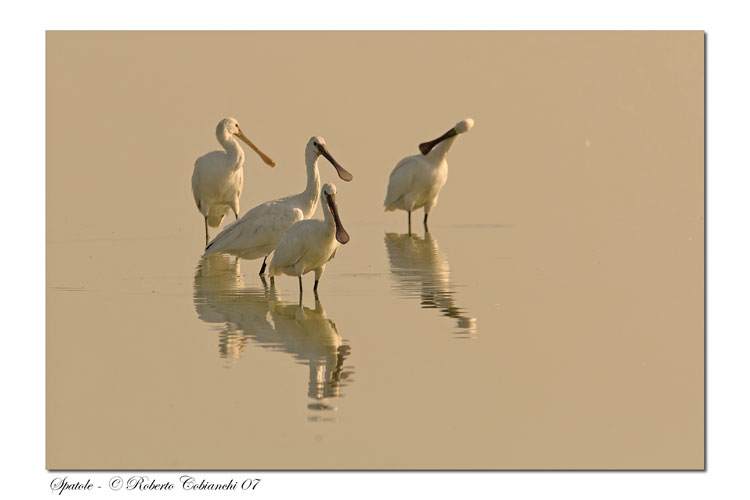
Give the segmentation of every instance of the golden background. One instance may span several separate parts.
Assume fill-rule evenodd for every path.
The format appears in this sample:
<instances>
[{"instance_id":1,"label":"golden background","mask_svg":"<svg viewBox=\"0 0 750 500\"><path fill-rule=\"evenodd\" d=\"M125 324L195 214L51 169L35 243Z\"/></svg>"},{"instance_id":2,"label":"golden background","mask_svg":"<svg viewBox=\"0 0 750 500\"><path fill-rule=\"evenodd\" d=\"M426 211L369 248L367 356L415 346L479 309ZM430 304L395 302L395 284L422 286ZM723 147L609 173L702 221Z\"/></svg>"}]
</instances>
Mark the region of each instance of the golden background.
<instances>
[{"instance_id":1,"label":"golden background","mask_svg":"<svg viewBox=\"0 0 750 500\"><path fill-rule=\"evenodd\" d=\"M573 468L704 468L704 32L47 32L47 468L341 468ZM247 351L239 367L220 367L214 342L194 313L191 292L195 267L202 251L203 223L189 192L194 158L218 147L213 130L223 116L237 117L246 135L278 164L271 170L247 149L241 213L266 200L300 191L304 186L303 148L311 135L323 135L333 156L355 176L350 184L338 180L322 159L321 180L337 182L342 219L353 241L340 251L321 282L321 300L350 344L358 378L348 389L336 422L311 424L295 413L300 403L283 403L284 394L304 391L293 363ZM450 258L452 277L466 284L458 293L478 320L479 332L473 344L447 339L389 334L395 317L402 331L429 331L445 325L418 315L419 307L367 292L368 278L343 276L384 270L383 232L405 231L405 214L381 211L388 174L398 160L468 116L477 125L457 141L448 157L450 177L430 218L432 233ZM241 268L252 283L257 261ZM291 301L296 282L283 281ZM271 381L251 384L261 373ZM286 362L289 372L273 371Z\"/></svg>"}]
</instances>

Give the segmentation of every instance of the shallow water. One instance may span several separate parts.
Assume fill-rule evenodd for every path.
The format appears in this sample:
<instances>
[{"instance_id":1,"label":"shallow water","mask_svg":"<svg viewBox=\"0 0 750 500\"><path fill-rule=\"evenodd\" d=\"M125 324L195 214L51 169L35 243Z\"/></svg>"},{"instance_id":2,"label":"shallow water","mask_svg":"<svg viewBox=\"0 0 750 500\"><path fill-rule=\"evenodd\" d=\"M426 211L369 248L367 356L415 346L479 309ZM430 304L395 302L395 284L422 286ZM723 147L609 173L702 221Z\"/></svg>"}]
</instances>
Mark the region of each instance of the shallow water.
<instances>
[{"instance_id":1,"label":"shallow water","mask_svg":"<svg viewBox=\"0 0 750 500\"><path fill-rule=\"evenodd\" d=\"M64 337L49 336L49 347L62 362L60 377L50 381L50 391L66 403L74 396L98 402L67 426L60 445L69 461L74 455L85 464L104 443L120 450L117 460L98 464L115 468L135 465L128 461L128 449L137 454L142 438L158 450L153 457L171 456L175 442L164 434L184 429L199 435L206 420L216 418L211 431L222 444L214 457L204 443L193 451L185 442L179 460L147 463L149 467L215 467L371 467L417 466L414 462L380 458L337 461L343 443L425 445L431 440L425 428L438 429L464 419L466 408L438 402L461 385L474 385L470 374L498 378L494 357L487 358L484 366L475 365L477 356L499 348L503 340L495 333L481 340L480 313L485 310L488 332L498 329L492 318L500 304L471 303L466 284L477 279L468 269L455 277L434 233L402 234L348 226L349 232L372 240L373 252L363 273L353 245L344 245L322 278L318 295L311 292L312 276L306 275L304 295L299 297L296 278L278 277L272 280L256 275L260 261L244 261L225 255L199 256L200 242L174 241L173 245L191 247L194 260L169 258L154 249L154 240L114 240L49 242L49 253L67 260L70 265L49 281L49 316L53 326L57 313L78 323ZM447 240L464 237L466 232L493 233L501 229L445 228ZM152 424L136 439L128 433L128 422L147 417ZM291 439L303 448L310 442L318 443L292 458L281 452ZM244 455L241 462L222 462L248 448L264 449L262 456ZM113 426L122 429L122 437L108 435ZM87 436L83 447L75 428ZM110 266L111 261L123 262L122 266Z\"/></svg>"},{"instance_id":2,"label":"shallow water","mask_svg":"<svg viewBox=\"0 0 750 500\"><path fill-rule=\"evenodd\" d=\"M155 247L151 239L50 242L49 253L68 261L49 281L50 360L56 377L49 380L49 411L55 415L50 440L54 463L103 468L402 468L569 467L619 449L607 462L615 467L635 464L641 448L655 438L670 439L670 432L653 424L649 411L678 415L668 395L683 383L659 380L665 362L680 370L683 363L659 348L663 343L631 329L631 321L605 309L618 297L601 298L607 279L579 275L574 259L571 272L544 266L510 243L524 234L515 227L442 227L410 235L381 227L349 225L352 243L342 247L322 278L317 298L312 291L312 275L307 275L300 305L296 278L276 277L273 283L256 275L260 261L244 261L221 255L200 258L200 242L176 238ZM650 308L627 292L619 297L645 312ZM570 279L577 279L577 294L569 294ZM357 249L372 248L364 260ZM583 438L592 435L602 437L601 443ZM86 412L75 410L86 401Z\"/></svg>"}]
</instances>

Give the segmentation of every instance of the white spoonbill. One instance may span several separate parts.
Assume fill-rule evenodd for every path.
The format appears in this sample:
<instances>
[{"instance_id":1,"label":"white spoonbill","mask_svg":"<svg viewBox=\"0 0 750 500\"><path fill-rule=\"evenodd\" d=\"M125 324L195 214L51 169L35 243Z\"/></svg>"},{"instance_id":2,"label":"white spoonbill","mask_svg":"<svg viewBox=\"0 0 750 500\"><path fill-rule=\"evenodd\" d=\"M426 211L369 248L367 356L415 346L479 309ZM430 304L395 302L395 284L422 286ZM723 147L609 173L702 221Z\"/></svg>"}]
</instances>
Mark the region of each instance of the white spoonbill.
<instances>
[{"instance_id":1,"label":"white spoonbill","mask_svg":"<svg viewBox=\"0 0 750 500\"><path fill-rule=\"evenodd\" d=\"M252 143L242 132L236 119L230 117L222 120L217 124L216 135L218 141L226 151L213 151L198 158L195 162L192 178L192 190L197 207L204 217L206 243L208 243L208 227L218 227L226 214L231 210L238 219L239 205L239 199L243 184L243 173L244 153L234 136L239 138L251 147L267 165L272 167L276 164Z\"/></svg>"},{"instance_id":2,"label":"white spoonbill","mask_svg":"<svg viewBox=\"0 0 750 500\"><path fill-rule=\"evenodd\" d=\"M317 293L318 283L327 263L334 258L340 243L345 245L350 239L340 220L336 200L336 187L332 184L324 184L320 195L324 199L323 206L324 219L311 219L298 221L285 232L276 246L269 268L269 273L271 277L282 274L297 276L299 280L300 294L302 293L302 275L311 271L315 271L315 281L313 290Z\"/></svg>"},{"instance_id":3,"label":"white spoonbill","mask_svg":"<svg viewBox=\"0 0 750 500\"><path fill-rule=\"evenodd\" d=\"M328 159L337 171L340 178L346 181L352 180L352 175L337 163L328 151L324 140L320 137L314 136L308 142L305 152L305 158L307 170L307 186L303 192L261 204L250 210L245 215L222 230L206 247L206 254L227 253L246 259L264 258L259 275L264 273L268 256L278 243L285 231L298 221L310 218L316 210L320 194L320 181L317 163L320 154Z\"/></svg>"},{"instance_id":4,"label":"white spoonbill","mask_svg":"<svg viewBox=\"0 0 750 500\"><path fill-rule=\"evenodd\" d=\"M440 190L447 180L448 170L446 158L449 150L458 135L466 132L471 129L474 123L470 117L459 122L452 128L444 134L436 139L418 145L422 154L407 157L401 160L391 172L384 205L386 211L392 211L398 209L407 211L409 232L411 232L411 212L424 206L424 225L427 226L427 219L431 210L436 204Z\"/></svg>"}]
</instances>

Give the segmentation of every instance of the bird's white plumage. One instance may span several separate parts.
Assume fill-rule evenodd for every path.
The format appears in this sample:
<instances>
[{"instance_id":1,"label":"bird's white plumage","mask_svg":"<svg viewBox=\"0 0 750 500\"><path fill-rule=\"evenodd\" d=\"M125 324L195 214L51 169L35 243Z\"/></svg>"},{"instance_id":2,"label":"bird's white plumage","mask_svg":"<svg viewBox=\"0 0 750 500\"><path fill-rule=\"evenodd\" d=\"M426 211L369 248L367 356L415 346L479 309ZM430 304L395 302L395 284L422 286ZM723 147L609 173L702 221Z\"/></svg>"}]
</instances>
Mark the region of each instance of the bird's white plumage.
<instances>
[{"instance_id":1,"label":"bird's white plumage","mask_svg":"<svg viewBox=\"0 0 750 500\"><path fill-rule=\"evenodd\" d=\"M243 186L243 175L244 153L236 138L240 138L254 149L268 165L273 166L273 161L257 149L243 134L236 119L232 118L225 118L218 123L216 130L217 141L223 146L224 151L214 151L201 156L195 161L192 179L192 190L197 207L206 220L206 225L212 227L218 227L225 215L232 212L238 217L239 211L239 200Z\"/></svg>"},{"instance_id":2,"label":"bird's white plumage","mask_svg":"<svg viewBox=\"0 0 750 500\"><path fill-rule=\"evenodd\" d=\"M437 202L440 190L446 182L448 175L447 154L457 136L468 131L473 125L473 120L469 118L460 122L440 138L435 140L427 153L407 157L401 160L391 172L384 202L384 207L386 211L400 210L411 211L424 207L425 214L429 214Z\"/></svg>"},{"instance_id":3,"label":"bird's white plumage","mask_svg":"<svg viewBox=\"0 0 750 500\"><path fill-rule=\"evenodd\" d=\"M440 190L447 180L448 174L447 162L442 158L437 161L432 161L424 155L414 155L402 159L393 170L390 175L386 198L384 204L386 211L401 210L411 211L424 207L427 214L436 203Z\"/></svg>"},{"instance_id":4,"label":"bird's white plumage","mask_svg":"<svg viewBox=\"0 0 750 500\"><path fill-rule=\"evenodd\" d=\"M299 221L285 232L274 251L269 270L269 275L274 276L285 274L291 276L300 276L319 268L324 268L325 264L334 257L339 244L335 240L335 229L328 230L324 221L315 219Z\"/></svg>"},{"instance_id":5,"label":"bird's white plumage","mask_svg":"<svg viewBox=\"0 0 750 500\"><path fill-rule=\"evenodd\" d=\"M474 124L474 120L470 118L461 121L456 124L455 129L458 134L466 133L467 132L472 128Z\"/></svg>"},{"instance_id":6,"label":"bird's white plumage","mask_svg":"<svg viewBox=\"0 0 750 500\"><path fill-rule=\"evenodd\" d=\"M334 213L336 188L331 184L325 184L322 189L324 220L317 219L303 220L296 223L286 231L276 246L269 270L271 276L283 274L299 277L314 270L316 282L320 279L327 263L334 258L339 245L337 238L337 231L343 231L337 213ZM333 210L327 199L333 200ZM347 234L342 242L348 242Z\"/></svg>"},{"instance_id":7,"label":"bird's white plumage","mask_svg":"<svg viewBox=\"0 0 750 500\"><path fill-rule=\"evenodd\" d=\"M305 219L305 214L299 206L295 206L290 197L267 202L256 207L249 211L240 219L229 225L213 239L206 249L206 254L227 253L246 259L255 259L269 255L285 231L296 222Z\"/></svg>"},{"instance_id":8,"label":"bird's white plumage","mask_svg":"<svg viewBox=\"0 0 750 500\"><path fill-rule=\"evenodd\" d=\"M239 124L232 118L228 118L221 121L217 127L217 138L226 151L214 151L200 157L195 161L192 179L192 190L196 204L199 210L208 220L208 226L217 227L227 212L233 211L238 215L239 207L239 199L243 184L243 173L244 153L236 140L232 136L232 129L239 130Z\"/></svg>"},{"instance_id":9,"label":"bird's white plumage","mask_svg":"<svg viewBox=\"0 0 750 500\"><path fill-rule=\"evenodd\" d=\"M309 140L306 150L307 188L301 193L264 203L249 211L241 218L228 226L217 235L206 248L206 254L221 253L229 253L245 259L254 259L268 256L278 243L285 231L297 222L311 217L316 209L320 194L320 182L317 161L320 154L330 155L325 148L325 141L319 137L314 137Z\"/></svg>"}]
</instances>

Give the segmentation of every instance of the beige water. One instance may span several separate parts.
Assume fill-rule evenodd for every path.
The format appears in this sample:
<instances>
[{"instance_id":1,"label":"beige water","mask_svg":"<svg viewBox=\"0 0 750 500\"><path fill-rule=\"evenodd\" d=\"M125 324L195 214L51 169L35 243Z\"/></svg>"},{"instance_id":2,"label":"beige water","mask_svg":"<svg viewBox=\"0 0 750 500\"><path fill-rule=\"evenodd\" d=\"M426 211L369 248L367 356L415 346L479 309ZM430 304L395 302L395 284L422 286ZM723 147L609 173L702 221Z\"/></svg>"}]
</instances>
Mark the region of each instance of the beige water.
<instances>
[{"instance_id":1,"label":"beige water","mask_svg":"<svg viewBox=\"0 0 750 500\"><path fill-rule=\"evenodd\" d=\"M312 469L425 468L703 468L703 33L48 33L47 204L47 466L51 468ZM326 268L316 300L308 274L301 303L295 278L260 279L260 263L216 255L203 260L203 221L189 193L193 159L218 147L212 131L222 116L236 116L247 136L278 163L272 170L247 150L241 212L265 200L301 191L304 186L304 146L311 134L323 135L333 156L355 176L351 184L340 181L324 158L319 163L322 181L337 183L341 218L352 239ZM398 160L469 115L476 127L456 141L448 157L450 174L426 233L416 212L410 236L404 212L382 212L388 173Z\"/></svg>"}]
</instances>

